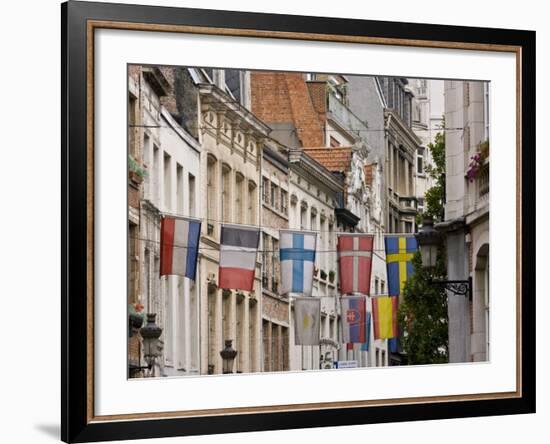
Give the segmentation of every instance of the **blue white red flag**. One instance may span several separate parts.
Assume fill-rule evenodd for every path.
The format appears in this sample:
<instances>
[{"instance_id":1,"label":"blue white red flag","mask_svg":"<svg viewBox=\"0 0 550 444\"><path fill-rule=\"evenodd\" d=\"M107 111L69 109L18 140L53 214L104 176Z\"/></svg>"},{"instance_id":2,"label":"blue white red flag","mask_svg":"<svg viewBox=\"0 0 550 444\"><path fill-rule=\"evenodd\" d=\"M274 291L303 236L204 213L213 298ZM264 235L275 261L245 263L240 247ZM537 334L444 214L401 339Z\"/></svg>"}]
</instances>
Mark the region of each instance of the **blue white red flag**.
<instances>
[{"instance_id":1,"label":"blue white red flag","mask_svg":"<svg viewBox=\"0 0 550 444\"><path fill-rule=\"evenodd\" d=\"M167 275L177 275L186 277L195 281L201 223L198 221L190 219L170 217L162 217L161 222L160 269L160 276Z\"/></svg>"},{"instance_id":2,"label":"blue white red flag","mask_svg":"<svg viewBox=\"0 0 550 444\"><path fill-rule=\"evenodd\" d=\"M238 289L248 291L253 291L258 246L259 242L259 228L240 225L230 225L224 224L221 228L220 257L219 268L219 287L225 289Z\"/></svg>"},{"instance_id":3,"label":"blue white red flag","mask_svg":"<svg viewBox=\"0 0 550 444\"><path fill-rule=\"evenodd\" d=\"M366 331L366 322L367 316L365 296L347 296L345 297L341 297L341 309L343 324L343 342L348 343L365 343L367 338Z\"/></svg>"}]
</instances>

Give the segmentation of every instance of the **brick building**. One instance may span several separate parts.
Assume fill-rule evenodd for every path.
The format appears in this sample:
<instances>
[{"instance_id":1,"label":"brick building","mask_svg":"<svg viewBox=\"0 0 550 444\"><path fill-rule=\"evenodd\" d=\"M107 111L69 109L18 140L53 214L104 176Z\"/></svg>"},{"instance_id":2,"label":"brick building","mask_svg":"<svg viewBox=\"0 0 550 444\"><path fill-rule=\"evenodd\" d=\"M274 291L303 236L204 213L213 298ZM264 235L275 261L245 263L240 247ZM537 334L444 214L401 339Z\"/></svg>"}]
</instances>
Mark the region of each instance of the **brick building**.
<instances>
[{"instance_id":1,"label":"brick building","mask_svg":"<svg viewBox=\"0 0 550 444\"><path fill-rule=\"evenodd\" d=\"M383 217L382 168L376 156L373 162L377 165L368 182L367 175L371 173L368 160L370 149L366 135L368 130L367 121L356 116L349 107L349 78L342 75L260 72L251 72L252 110L273 129L272 137L291 148L295 159L301 150L301 162L291 163L291 190L303 191L303 187L319 191L313 174L309 177L301 166L302 175L294 182L294 173L298 165L317 164L341 183L342 188L334 194L330 208L323 209L330 212L330 223L326 213L318 225L316 221L317 203L310 210L307 198L300 204L306 219L294 224L296 228L320 230L321 244L331 243L334 249L336 245L336 231L357 232L373 232L376 236L375 242L377 250L383 250L384 221ZM362 365L385 365L387 361L387 344L382 340L372 346L373 356L361 351L359 345L348 351L341 349L333 359L355 359ZM318 255L317 265L322 276L337 275L336 253L324 252ZM373 293L385 287L385 259L382 253L374 261L377 278L373 280ZM317 351L303 350L302 365L306 368L316 364ZM314 282L320 296L333 295L330 285L326 289L322 279ZM332 303L331 307L323 306L329 312L333 312L338 325L338 307ZM319 173L319 178L329 177L324 174ZM379 115L383 120L383 109Z\"/></svg>"}]
</instances>

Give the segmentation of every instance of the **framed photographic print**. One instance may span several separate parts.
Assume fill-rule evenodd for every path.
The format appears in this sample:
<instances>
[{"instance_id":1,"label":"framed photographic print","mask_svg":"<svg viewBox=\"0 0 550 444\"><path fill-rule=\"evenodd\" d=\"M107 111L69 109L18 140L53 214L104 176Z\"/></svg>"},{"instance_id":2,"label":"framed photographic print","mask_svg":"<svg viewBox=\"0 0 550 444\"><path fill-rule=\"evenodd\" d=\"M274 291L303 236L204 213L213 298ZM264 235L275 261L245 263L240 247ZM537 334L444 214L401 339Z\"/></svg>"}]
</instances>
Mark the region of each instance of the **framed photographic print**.
<instances>
[{"instance_id":1,"label":"framed photographic print","mask_svg":"<svg viewBox=\"0 0 550 444\"><path fill-rule=\"evenodd\" d=\"M62 440L81 442L535 412L535 32L525 31L69 1L62 5L62 188L63 192L62 337Z\"/></svg>"}]
</instances>

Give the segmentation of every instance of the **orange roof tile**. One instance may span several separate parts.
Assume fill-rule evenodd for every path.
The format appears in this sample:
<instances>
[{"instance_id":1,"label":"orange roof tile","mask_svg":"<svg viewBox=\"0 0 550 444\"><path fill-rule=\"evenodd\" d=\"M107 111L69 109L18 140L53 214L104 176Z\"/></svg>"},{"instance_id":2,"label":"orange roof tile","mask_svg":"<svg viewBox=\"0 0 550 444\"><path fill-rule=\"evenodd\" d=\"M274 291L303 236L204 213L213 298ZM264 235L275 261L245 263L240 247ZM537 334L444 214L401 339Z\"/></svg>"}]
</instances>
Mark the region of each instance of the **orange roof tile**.
<instances>
[{"instance_id":1,"label":"orange roof tile","mask_svg":"<svg viewBox=\"0 0 550 444\"><path fill-rule=\"evenodd\" d=\"M327 147L311 148L303 148L304 152L321 164L331 172L345 172L349 170L351 164L352 154L352 149L349 147L343 147L325 148Z\"/></svg>"}]
</instances>

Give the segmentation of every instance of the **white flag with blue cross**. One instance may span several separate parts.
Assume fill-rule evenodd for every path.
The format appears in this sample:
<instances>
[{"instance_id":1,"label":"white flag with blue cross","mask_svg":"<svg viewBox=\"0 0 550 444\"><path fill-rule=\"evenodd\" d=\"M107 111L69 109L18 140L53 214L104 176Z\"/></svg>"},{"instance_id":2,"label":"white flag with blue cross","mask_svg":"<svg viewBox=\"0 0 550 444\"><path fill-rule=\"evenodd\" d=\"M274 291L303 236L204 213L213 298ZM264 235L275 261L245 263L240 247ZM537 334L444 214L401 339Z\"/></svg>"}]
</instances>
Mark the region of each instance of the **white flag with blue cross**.
<instances>
[{"instance_id":1,"label":"white flag with blue cross","mask_svg":"<svg viewBox=\"0 0 550 444\"><path fill-rule=\"evenodd\" d=\"M280 235L281 288L281 294L292 293L311 294L315 262L317 234L312 232L281 230Z\"/></svg>"}]
</instances>

